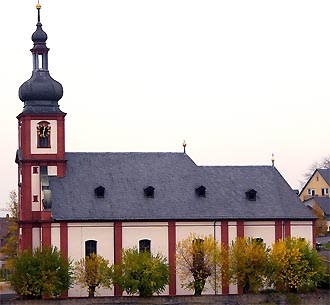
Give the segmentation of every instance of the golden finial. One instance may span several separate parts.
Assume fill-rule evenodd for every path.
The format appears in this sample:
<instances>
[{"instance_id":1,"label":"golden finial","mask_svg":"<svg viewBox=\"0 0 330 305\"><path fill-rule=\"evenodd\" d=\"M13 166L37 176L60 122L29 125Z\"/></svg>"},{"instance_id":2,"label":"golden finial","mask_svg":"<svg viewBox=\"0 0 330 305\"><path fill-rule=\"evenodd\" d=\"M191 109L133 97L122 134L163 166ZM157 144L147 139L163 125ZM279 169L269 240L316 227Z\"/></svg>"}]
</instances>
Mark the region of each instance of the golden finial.
<instances>
[{"instance_id":1,"label":"golden finial","mask_svg":"<svg viewBox=\"0 0 330 305\"><path fill-rule=\"evenodd\" d=\"M36 6L37 9L41 9L41 4L40 6L39 0Z\"/></svg>"},{"instance_id":2,"label":"golden finial","mask_svg":"<svg viewBox=\"0 0 330 305\"><path fill-rule=\"evenodd\" d=\"M187 145L184 139L183 143L184 153L186 153L186 147Z\"/></svg>"}]
</instances>

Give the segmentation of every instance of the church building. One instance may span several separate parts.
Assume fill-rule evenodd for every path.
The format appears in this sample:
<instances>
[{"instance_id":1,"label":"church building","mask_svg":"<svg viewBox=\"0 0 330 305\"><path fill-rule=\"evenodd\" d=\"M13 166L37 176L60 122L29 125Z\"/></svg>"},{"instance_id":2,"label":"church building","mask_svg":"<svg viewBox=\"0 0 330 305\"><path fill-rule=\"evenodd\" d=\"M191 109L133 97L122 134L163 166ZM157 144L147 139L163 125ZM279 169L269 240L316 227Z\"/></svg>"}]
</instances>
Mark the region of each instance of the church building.
<instances>
[{"instance_id":1,"label":"church building","mask_svg":"<svg viewBox=\"0 0 330 305\"><path fill-rule=\"evenodd\" d=\"M38 18L36 29L32 36L33 46L31 50L33 59L32 76L19 87L19 98L24 104L22 112L18 116L18 148L15 161L18 165L20 250L31 249L48 245L56 246L67 257L76 261L93 252L103 256L112 264L118 262L123 248L136 247L149 250L153 253L162 252L171 264L175 264L176 243L194 233L202 236L211 235L220 242L227 245L237 237L262 238L268 247L276 240L290 236L304 238L315 244L315 216L304 206L285 180L274 166L198 166L185 152L133 153L128 152L88 153L66 152L65 147L65 114L60 108L58 103L63 94L63 86L49 75L47 36L40 21L40 4L37 8ZM173 273L164 295L180 295L193 293L182 289L177 274ZM223 286L217 294L240 294L240 289L233 285ZM68 296L87 296L87 291L75 286L68 291ZM98 295L120 295L120 291L112 290L99 290ZM205 294L214 294L213 288L209 287Z\"/></svg>"}]
</instances>

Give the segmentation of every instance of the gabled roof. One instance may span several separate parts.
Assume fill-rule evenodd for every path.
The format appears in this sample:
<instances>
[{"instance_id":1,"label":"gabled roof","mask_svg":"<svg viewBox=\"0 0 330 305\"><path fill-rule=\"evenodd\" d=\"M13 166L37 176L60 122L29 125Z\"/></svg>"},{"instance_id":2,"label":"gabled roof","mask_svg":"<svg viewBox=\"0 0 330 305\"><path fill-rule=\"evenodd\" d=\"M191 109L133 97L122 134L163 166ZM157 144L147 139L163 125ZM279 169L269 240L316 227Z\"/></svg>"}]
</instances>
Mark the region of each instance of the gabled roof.
<instances>
[{"instance_id":1,"label":"gabled roof","mask_svg":"<svg viewBox=\"0 0 330 305\"><path fill-rule=\"evenodd\" d=\"M297 196L276 169L270 166L197 166L186 154L180 153L67 153L67 167L66 176L62 178L50 177L50 185L52 192L52 215L55 220L91 221L138 220L199 220L244 219L248 220L261 219L315 219L314 215L302 204ZM257 191L257 201L247 201L245 191L252 188ZM104 198L95 198L94 189L100 185L104 186L106 190ZM143 189L151 185L155 188L154 198L145 198ZM201 185L205 186L207 190L205 197L197 197L195 189Z\"/></svg>"},{"instance_id":2,"label":"gabled roof","mask_svg":"<svg viewBox=\"0 0 330 305\"><path fill-rule=\"evenodd\" d=\"M303 193L306 187L317 172L319 173L329 186L330 186L330 169L315 169L315 170L303 187L299 194L299 196Z\"/></svg>"}]
</instances>

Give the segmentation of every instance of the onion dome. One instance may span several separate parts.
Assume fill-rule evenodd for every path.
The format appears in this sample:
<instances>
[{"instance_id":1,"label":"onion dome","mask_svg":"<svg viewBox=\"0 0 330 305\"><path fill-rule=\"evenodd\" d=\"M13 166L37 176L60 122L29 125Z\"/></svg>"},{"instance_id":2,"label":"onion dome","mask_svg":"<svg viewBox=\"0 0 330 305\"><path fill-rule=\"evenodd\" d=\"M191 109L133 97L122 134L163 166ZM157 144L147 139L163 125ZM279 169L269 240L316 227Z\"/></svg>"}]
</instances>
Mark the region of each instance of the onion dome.
<instances>
[{"instance_id":1,"label":"onion dome","mask_svg":"<svg viewBox=\"0 0 330 305\"><path fill-rule=\"evenodd\" d=\"M48 70L48 52L49 50L46 45L47 35L43 30L40 20L40 13L41 5L38 3L36 7L38 11L38 19L36 31L32 35L32 40L34 44L33 48L31 50L33 58L33 70L31 78L22 84L19 89L19 97L24 103L23 113L59 113L63 112L59 108L58 101L63 97L63 89L62 85L51 77Z\"/></svg>"}]
</instances>

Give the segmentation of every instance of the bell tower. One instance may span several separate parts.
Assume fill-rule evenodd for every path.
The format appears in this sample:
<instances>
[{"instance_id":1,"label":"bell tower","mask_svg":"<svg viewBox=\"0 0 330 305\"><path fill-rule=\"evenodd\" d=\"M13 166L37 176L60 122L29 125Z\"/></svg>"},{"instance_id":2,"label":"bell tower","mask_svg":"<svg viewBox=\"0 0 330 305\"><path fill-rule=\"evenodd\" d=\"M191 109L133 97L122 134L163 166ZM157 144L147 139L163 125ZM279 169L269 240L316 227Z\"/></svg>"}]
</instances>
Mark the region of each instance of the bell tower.
<instances>
[{"instance_id":1,"label":"bell tower","mask_svg":"<svg viewBox=\"0 0 330 305\"><path fill-rule=\"evenodd\" d=\"M37 20L36 29L32 36L33 46L31 50L33 61L32 77L19 87L19 98L24 104L23 111L17 116L18 122L18 148L15 161L18 165L18 187L20 239L19 246L20 250L31 249L51 243L51 212L52 198L49 183L49 176L63 177L65 173L65 130L64 126L66 113L60 110L58 102L63 96L63 86L51 77L48 68L48 54L49 50L46 45L47 35L42 28L40 14L41 6L38 0L37 9Z\"/></svg>"}]
</instances>

